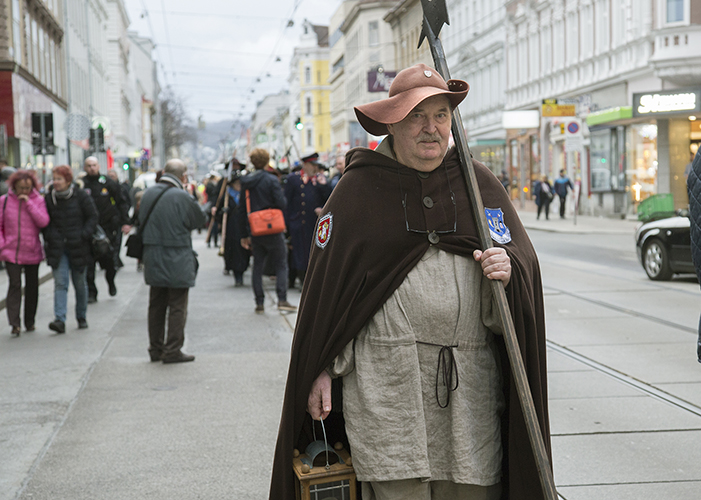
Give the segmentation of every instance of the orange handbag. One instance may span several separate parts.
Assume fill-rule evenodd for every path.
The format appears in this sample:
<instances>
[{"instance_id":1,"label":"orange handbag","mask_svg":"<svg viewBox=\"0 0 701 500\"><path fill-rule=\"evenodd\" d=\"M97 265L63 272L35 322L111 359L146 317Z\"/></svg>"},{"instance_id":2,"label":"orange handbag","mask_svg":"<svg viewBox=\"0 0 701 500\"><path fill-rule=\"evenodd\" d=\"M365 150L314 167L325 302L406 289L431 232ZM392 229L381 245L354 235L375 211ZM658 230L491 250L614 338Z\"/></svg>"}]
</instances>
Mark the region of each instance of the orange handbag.
<instances>
[{"instance_id":1,"label":"orange handbag","mask_svg":"<svg viewBox=\"0 0 701 500\"><path fill-rule=\"evenodd\" d=\"M252 236L261 236L281 233L286 231L286 227L282 210L278 209L267 209L251 212L250 205L250 194L248 190L246 192L246 204L248 217L250 228L250 232Z\"/></svg>"}]
</instances>

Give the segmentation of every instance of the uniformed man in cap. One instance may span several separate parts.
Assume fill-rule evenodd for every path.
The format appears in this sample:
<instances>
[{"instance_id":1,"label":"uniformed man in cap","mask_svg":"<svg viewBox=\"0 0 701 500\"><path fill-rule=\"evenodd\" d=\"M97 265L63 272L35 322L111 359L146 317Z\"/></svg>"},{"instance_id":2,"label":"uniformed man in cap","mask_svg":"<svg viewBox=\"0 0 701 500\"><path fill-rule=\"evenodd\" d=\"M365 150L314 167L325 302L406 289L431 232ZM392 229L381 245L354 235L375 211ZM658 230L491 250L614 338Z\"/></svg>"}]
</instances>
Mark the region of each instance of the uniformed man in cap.
<instances>
[{"instance_id":1,"label":"uniformed man in cap","mask_svg":"<svg viewBox=\"0 0 701 500\"><path fill-rule=\"evenodd\" d=\"M462 80L445 81L435 70L421 63L398 73L390 89L389 98L354 108L360 124L374 136L388 135L375 151L359 147L347 153L347 168L318 220L293 343L270 496L274 500L294 499L293 449L304 450L311 437L312 420L325 419L329 441L349 444L364 500L490 499L533 500L544 498L501 335L501 324L489 280L503 281L546 447L550 445L547 406L543 296L537 257L516 212L497 177L476 161L475 170L486 213L494 246L483 251L456 150L448 149L452 111L466 96L470 87ZM332 400L332 384L343 398Z\"/></svg>"},{"instance_id":2,"label":"uniformed man in cap","mask_svg":"<svg viewBox=\"0 0 701 500\"><path fill-rule=\"evenodd\" d=\"M318 153L314 153L301 159L302 169L287 176L284 190L287 201L286 216L286 222L291 244L291 275L290 286L294 286L294 277L299 278L301 286L304 280L317 219L331 192L331 187L318 160Z\"/></svg>"}]
</instances>

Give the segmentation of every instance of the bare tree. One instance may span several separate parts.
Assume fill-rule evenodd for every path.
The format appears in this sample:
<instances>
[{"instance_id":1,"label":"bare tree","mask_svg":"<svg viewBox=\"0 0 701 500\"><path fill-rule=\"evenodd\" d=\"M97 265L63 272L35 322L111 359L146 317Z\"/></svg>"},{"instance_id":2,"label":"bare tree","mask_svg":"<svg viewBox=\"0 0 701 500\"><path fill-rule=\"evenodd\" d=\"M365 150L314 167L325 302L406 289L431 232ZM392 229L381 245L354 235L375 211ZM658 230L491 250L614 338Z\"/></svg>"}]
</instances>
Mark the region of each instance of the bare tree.
<instances>
[{"instance_id":1,"label":"bare tree","mask_svg":"<svg viewBox=\"0 0 701 500\"><path fill-rule=\"evenodd\" d=\"M190 119L186 114L183 102L171 89L165 89L161 96L160 102L163 121L163 137L166 157L170 157L179 156L179 149L184 143L196 140L196 130Z\"/></svg>"}]
</instances>

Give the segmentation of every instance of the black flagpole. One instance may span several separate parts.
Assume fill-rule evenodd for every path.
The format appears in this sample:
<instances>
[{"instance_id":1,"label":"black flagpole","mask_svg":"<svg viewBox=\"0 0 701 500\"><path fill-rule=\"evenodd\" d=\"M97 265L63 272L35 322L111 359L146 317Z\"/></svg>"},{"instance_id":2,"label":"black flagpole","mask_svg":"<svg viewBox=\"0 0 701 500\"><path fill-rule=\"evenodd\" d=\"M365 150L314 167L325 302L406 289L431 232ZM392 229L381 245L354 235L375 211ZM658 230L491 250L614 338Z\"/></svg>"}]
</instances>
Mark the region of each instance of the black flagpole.
<instances>
[{"instance_id":1,"label":"black flagpole","mask_svg":"<svg viewBox=\"0 0 701 500\"><path fill-rule=\"evenodd\" d=\"M493 292L498 305L503 333L512 373L523 412L531 446L533 450L543 492L547 500L557 500L557 495L548 454L543 440L515 330L503 284L500 280L490 280ZM484 207L476 178L469 148L459 109L455 107L452 116L452 133L460 157L462 170L467 186L467 192L476 220L480 242L484 250L493 247L486 218L482 216ZM424 14L423 25L419 43L419 48L425 37L428 41L436 69L446 81L450 79L449 70L441 42L437 37L443 24L448 24L448 15L445 0L421 0Z\"/></svg>"}]
</instances>

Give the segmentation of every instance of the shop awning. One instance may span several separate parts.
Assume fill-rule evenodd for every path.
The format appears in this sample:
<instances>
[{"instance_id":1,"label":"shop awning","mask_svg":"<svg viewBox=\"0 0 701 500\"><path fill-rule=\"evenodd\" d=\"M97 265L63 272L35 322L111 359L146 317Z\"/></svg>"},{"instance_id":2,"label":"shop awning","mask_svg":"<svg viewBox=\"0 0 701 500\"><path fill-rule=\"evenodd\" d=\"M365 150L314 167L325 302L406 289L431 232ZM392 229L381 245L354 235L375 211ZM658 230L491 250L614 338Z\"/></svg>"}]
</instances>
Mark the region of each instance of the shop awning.
<instances>
[{"instance_id":1,"label":"shop awning","mask_svg":"<svg viewBox=\"0 0 701 500\"><path fill-rule=\"evenodd\" d=\"M591 113L587 116L586 121L588 127L619 120L632 118L632 106L623 106L619 107L611 108Z\"/></svg>"}]
</instances>

